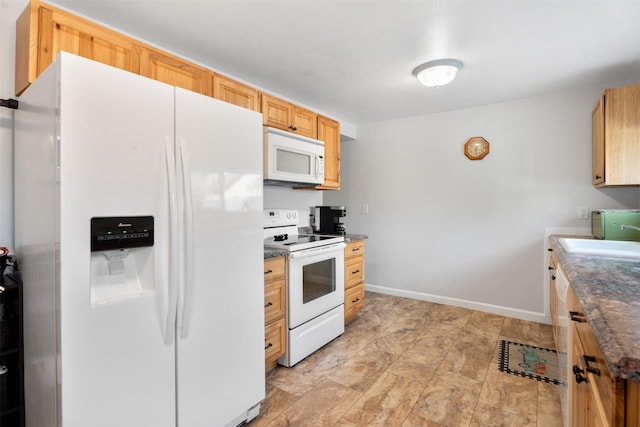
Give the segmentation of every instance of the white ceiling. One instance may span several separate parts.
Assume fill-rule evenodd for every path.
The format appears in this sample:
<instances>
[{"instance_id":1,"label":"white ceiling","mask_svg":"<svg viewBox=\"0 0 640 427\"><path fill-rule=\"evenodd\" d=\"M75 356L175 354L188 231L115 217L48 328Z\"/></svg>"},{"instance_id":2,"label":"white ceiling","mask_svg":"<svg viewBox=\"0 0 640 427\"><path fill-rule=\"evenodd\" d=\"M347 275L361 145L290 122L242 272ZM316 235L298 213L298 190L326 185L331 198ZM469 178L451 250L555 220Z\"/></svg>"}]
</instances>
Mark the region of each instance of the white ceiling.
<instances>
[{"instance_id":1,"label":"white ceiling","mask_svg":"<svg viewBox=\"0 0 640 427\"><path fill-rule=\"evenodd\" d=\"M359 0L272 1L142 0L56 0L57 4L227 74L354 124L463 108L522 98L553 91L613 82L640 82L640 0L628 1L605 0L497 1L381 1ZM420 86L411 71L422 62L448 57L460 59L465 66L452 84L437 89Z\"/></svg>"}]
</instances>

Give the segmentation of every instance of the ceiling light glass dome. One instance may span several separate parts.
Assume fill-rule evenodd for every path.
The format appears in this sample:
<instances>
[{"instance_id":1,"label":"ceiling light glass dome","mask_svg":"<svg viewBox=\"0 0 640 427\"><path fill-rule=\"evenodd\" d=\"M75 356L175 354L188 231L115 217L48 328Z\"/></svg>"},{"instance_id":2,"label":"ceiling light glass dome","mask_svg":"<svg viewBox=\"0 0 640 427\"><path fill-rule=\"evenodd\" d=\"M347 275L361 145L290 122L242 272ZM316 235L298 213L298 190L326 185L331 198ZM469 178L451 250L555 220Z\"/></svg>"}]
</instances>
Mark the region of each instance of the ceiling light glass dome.
<instances>
[{"instance_id":1,"label":"ceiling light glass dome","mask_svg":"<svg viewBox=\"0 0 640 427\"><path fill-rule=\"evenodd\" d=\"M458 72L462 67L463 65L461 61L454 59L441 59L425 63L417 67L413 72L413 74L423 85L431 87L437 87L445 85L454 80Z\"/></svg>"}]
</instances>

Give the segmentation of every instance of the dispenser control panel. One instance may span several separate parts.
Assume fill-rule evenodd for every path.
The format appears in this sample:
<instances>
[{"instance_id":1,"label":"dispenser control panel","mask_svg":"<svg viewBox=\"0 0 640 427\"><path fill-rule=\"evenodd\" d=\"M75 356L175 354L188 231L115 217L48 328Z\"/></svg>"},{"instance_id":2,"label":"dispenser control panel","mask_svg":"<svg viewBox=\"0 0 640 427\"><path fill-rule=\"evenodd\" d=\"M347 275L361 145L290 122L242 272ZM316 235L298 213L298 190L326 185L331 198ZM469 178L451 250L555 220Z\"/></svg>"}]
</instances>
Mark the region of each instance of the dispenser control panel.
<instances>
[{"instance_id":1,"label":"dispenser control panel","mask_svg":"<svg viewBox=\"0 0 640 427\"><path fill-rule=\"evenodd\" d=\"M132 216L130 217L97 217L91 218L91 252L124 249L153 246L154 242L154 216Z\"/></svg>"}]
</instances>

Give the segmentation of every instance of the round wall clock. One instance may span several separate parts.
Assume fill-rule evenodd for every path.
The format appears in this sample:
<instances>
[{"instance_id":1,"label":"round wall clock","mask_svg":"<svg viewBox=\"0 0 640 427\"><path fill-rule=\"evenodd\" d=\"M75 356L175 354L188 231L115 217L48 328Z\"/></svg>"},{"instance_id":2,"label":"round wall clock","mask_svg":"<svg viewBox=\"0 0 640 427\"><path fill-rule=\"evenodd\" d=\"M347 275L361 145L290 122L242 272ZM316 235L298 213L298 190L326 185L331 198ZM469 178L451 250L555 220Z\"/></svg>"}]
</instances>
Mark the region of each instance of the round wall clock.
<instances>
[{"instance_id":1,"label":"round wall clock","mask_svg":"<svg viewBox=\"0 0 640 427\"><path fill-rule=\"evenodd\" d=\"M473 137L466 142L464 146L464 154L471 160L479 160L483 158L488 154L490 149L489 142L482 137Z\"/></svg>"}]
</instances>

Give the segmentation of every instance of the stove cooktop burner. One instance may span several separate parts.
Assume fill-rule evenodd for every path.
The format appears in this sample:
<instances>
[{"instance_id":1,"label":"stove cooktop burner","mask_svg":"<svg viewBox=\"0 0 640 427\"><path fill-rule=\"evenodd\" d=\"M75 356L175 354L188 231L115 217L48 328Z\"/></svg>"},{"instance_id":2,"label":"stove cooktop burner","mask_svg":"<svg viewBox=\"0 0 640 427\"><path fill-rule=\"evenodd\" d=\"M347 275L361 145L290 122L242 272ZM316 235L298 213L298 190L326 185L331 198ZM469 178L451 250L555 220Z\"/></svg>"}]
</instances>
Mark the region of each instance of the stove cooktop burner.
<instances>
[{"instance_id":1,"label":"stove cooktop burner","mask_svg":"<svg viewBox=\"0 0 640 427\"><path fill-rule=\"evenodd\" d=\"M328 244L339 243L345 241L342 236L303 234L294 235L288 234L281 234L264 240L264 246L269 248L284 249L291 251L304 249L321 246Z\"/></svg>"}]
</instances>

